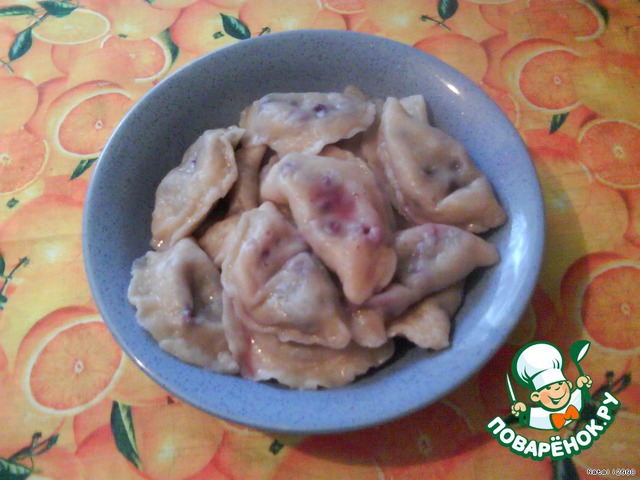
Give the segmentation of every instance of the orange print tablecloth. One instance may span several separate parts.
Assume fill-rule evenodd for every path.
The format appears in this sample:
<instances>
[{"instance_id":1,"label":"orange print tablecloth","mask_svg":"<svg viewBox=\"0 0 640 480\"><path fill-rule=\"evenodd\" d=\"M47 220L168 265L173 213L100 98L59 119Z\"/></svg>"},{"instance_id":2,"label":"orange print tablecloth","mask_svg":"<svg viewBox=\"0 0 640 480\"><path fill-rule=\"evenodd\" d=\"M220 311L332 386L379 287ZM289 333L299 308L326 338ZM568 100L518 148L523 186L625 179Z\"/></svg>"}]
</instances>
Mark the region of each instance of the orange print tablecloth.
<instances>
[{"instance_id":1,"label":"orange print tablecloth","mask_svg":"<svg viewBox=\"0 0 640 480\"><path fill-rule=\"evenodd\" d=\"M279 479L586 478L596 472L629 475L640 471L640 265L640 1L634 0L77 0L54 1L0 0L0 479ZM542 269L533 297L516 330L494 358L466 383L442 400L405 418L367 430L327 436L275 435L246 428L211 417L175 399L143 375L122 353L96 311L84 272L81 244L83 202L94 165L108 137L127 110L158 81L199 56L233 42L278 31L308 28L349 29L401 41L438 57L467 75L499 104L524 138L540 177L547 215L546 247ZM580 338L592 344L580 367L592 378L591 401L579 421L555 434L567 440L592 420L609 391L621 402L613 423L587 448L564 460L522 458L490 435L486 424L500 416L515 433L543 442L555 433L518 426L511 413L505 376L518 349L540 339L556 344L568 359L570 346ZM564 373L574 381L579 373L568 360ZM527 398L527 391L516 390L517 398Z\"/></svg>"}]
</instances>

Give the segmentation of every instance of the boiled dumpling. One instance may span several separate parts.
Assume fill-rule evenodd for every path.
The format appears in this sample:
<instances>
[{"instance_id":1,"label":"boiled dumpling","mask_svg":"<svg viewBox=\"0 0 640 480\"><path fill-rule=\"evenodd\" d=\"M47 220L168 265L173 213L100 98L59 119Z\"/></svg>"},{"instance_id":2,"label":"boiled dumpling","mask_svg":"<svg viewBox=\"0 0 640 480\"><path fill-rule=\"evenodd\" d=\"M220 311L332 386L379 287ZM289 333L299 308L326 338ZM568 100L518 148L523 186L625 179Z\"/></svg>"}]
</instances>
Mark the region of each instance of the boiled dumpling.
<instances>
[{"instance_id":1,"label":"boiled dumpling","mask_svg":"<svg viewBox=\"0 0 640 480\"><path fill-rule=\"evenodd\" d=\"M243 312L243 328L276 335L282 342L293 341L304 344L316 344L338 349L346 346L351 340L338 290L323 265L308 251L308 247L291 224L271 203L267 202L259 208L244 213L240 219L233 235L233 242L222 265L222 281L229 300L237 310Z\"/></svg>"},{"instance_id":2,"label":"boiled dumpling","mask_svg":"<svg viewBox=\"0 0 640 480\"><path fill-rule=\"evenodd\" d=\"M261 186L261 198L288 206L298 228L317 256L339 277L345 295L350 302L358 305L387 285L394 274L396 263L396 256L392 247L391 214L387 207L370 170L364 162L358 159L342 160L305 154L288 154L272 167Z\"/></svg>"},{"instance_id":3,"label":"boiled dumpling","mask_svg":"<svg viewBox=\"0 0 640 480\"><path fill-rule=\"evenodd\" d=\"M388 330L389 337L401 336L406 338L414 344L422 348L430 348L436 350L446 348L449 344L451 325L451 319L463 302L463 283L461 282L428 296L412 306L402 314L391 321Z\"/></svg>"},{"instance_id":4,"label":"boiled dumpling","mask_svg":"<svg viewBox=\"0 0 640 480\"><path fill-rule=\"evenodd\" d=\"M346 316L339 296L339 292L322 263L311 252L302 252L289 259L275 275L264 286L264 290L269 293L264 302L254 308L252 312L260 325L271 326L278 330L278 338L283 341L292 341L311 344L320 344L334 348L343 348L350 342L350 334L346 324Z\"/></svg>"},{"instance_id":5,"label":"boiled dumpling","mask_svg":"<svg viewBox=\"0 0 640 480\"><path fill-rule=\"evenodd\" d=\"M412 95L404 98L400 98L399 101L404 110L413 118L418 121L428 123L428 118L427 105L424 96L420 95Z\"/></svg>"},{"instance_id":6,"label":"boiled dumpling","mask_svg":"<svg viewBox=\"0 0 640 480\"><path fill-rule=\"evenodd\" d=\"M155 205L152 216L152 247L161 250L168 248L180 239L192 234L216 203L228 193L238 177L234 149L243 135L243 130L237 127L231 127L227 129L209 130L202 134L186 151L180 165L169 172L157 187Z\"/></svg>"},{"instance_id":7,"label":"boiled dumpling","mask_svg":"<svg viewBox=\"0 0 640 480\"><path fill-rule=\"evenodd\" d=\"M281 155L293 152L317 154L324 146L355 135L369 127L374 120L375 110L373 103L351 93L272 93L255 102L242 113L241 126L247 129L247 136L251 145L267 145Z\"/></svg>"},{"instance_id":8,"label":"boiled dumpling","mask_svg":"<svg viewBox=\"0 0 640 480\"><path fill-rule=\"evenodd\" d=\"M222 279L225 290L236 296L241 293L247 297L244 301L249 305L255 305L264 299L258 296L264 284L291 258L301 252L308 250L308 246L301 235L295 228L278 210L271 202L265 202L260 207L244 213L240 216L234 230L228 240L229 244L222 267Z\"/></svg>"},{"instance_id":9,"label":"boiled dumpling","mask_svg":"<svg viewBox=\"0 0 640 480\"><path fill-rule=\"evenodd\" d=\"M228 241L236 226L242 212L259 207L259 180L260 166L266 150L266 146L257 146L253 147L241 147L236 152L236 162L239 176L228 195L229 199L228 206L225 217L217 220L207 227L203 234L198 239L198 243L215 263L216 267L220 269L228 248Z\"/></svg>"},{"instance_id":10,"label":"boiled dumpling","mask_svg":"<svg viewBox=\"0 0 640 480\"><path fill-rule=\"evenodd\" d=\"M192 238L183 238L171 247L161 252L151 251L133 263L132 278L128 292L129 301L136 307L138 321L154 338L162 349L184 361L214 371L224 373L236 373L239 367L230 353L222 323L223 308L220 275L206 253L200 249Z\"/></svg>"},{"instance_id":11,"label":"boiled dumpling","mask_svg":"<svg viewBox=\"0 0 640 480\"><path fill-rule=\"evenodd\" d=\"M380 124L376 139L376 149L370 163L377 172L377 177L382 179L388 197L399 212L415 224L430 222L450 224L475 232L482 232L500 225L506 221L506 214L496 199L489 181L475 166L462 145L444 132L431 126L416 113L409 114L398 99L389 97L382 108Z\"/></svg>"},{"instance_id":12,"label":"boiled dumpling","mask_svg":"<svg viewBox=\"0 0 640 480\"><path fill-rule=\"evenodd\" d=\"M401 231L395 236L394 247L397 254L398 264L393 281L383 292L375 295L365 303L368 307L377 308L393 316L401 315L408 307L426 296L455 284L467 277L475 268L491 266L499 261L499 254L495 246L487 242L478 236L453 226L437 224L425 224Z\"/></svg>"},{"instance_id":13,"label":"boiled dumpling","mask_svg":"<svg viewBox=\"0 0 640 480\"><path fill-rule=\"evenodd\" d=\"M198 243L201 247L213 261L216 267L220 269L230 246L230 241L240 218L240 213L227 217L214 223L206 229L205 233L198 239Z\"/></svg>"},{"instance_id":14,"label":"boiled dumpling","mask_svg":"<svg viewBox=\"0 0 640 480\"><path fill-rule=\"evenodd\" d=\"M266 146L243 146L236 151L236 161L238 172L238 179L229 194L229 207L227 215L232 216L259 206L259 182L260 166L266 151Z\"/></svg>"},{"instance_id":15,"label":"boiled dumpling","mask_svg":"<svg viewBox=\"0 0 640 480\"><path fill-rule=\"evenodd\" d=\"M363 307L357 307L352 309L349 326L353 340L358 344L365 347L374 348L378 347L386 343L389 337L387 331L385 314L381 310Z\"/></svg>"}]
</instances>

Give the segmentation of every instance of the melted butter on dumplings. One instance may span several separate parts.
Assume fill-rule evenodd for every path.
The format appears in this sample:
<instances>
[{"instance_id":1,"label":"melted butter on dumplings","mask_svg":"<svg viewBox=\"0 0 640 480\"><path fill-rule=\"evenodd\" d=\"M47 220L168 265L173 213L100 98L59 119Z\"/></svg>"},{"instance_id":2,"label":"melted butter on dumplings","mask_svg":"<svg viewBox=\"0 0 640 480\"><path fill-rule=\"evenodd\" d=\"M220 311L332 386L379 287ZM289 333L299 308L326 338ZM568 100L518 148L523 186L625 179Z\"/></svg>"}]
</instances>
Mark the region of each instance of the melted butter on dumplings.
<instances>
[{"instance_id":1,"label":"melted butter on dumplings","mask_svg":"<svg viewBox=\"0 0 640 480\"><path fill-rule=\"evenodd\" d=\"M340 93L272 93L254 102L243 111L238 126L204 132L185 153L180 164L168 173L158 187L151 225L152 251L134 262L128 295L140 325L168 352L181 360L222 374L238 374L252 381L275 381L295 389L338 388L390 360L395 348L394 337L403 337L420 348L439 350L450 345L451 321L462 303L466 278L475 270L489 267L500 261L498 249L476 234L503 224L507 218L488 181L456 140L429 124L426 100L419 95L402 98L370 98L353 86Z\"/></svg>"}]
</instances>

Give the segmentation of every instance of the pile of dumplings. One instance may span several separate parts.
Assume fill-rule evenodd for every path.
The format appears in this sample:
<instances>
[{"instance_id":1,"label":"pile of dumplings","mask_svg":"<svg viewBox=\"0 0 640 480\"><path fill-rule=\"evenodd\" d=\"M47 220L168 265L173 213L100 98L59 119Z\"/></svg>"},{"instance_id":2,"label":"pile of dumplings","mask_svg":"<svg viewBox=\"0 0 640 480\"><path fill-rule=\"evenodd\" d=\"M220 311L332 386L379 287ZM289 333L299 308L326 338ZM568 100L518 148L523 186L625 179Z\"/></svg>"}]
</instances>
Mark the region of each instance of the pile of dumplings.
<instances>
[{"instance_id":1,"label":"pile of dumplings","mask_svg":"<svg viewBox=\"0 0 640 480\"><path fill-rule=\"evenodd\" d=\"M140 325L152 335L160 347L181 360L217 373L237 375L256 381L274 380L293 389L333 388L347 384L374 367L384 364L394 353L395 337L403 337L421 348L437 350L449 346L451 319L462 304L465 279L477 268L493 266L500 260L497 249L478 235L503 224L507 218L488 181L456 140L428 123L426 99L419 95L402 98L370 99L353 86L340 93L272 93L252 103L242 113L238 126L205 131L185 152L180 164L168 173L157 188L151 227L151 250L134 262L128 295Z\"/></svg>"}]
</instances>

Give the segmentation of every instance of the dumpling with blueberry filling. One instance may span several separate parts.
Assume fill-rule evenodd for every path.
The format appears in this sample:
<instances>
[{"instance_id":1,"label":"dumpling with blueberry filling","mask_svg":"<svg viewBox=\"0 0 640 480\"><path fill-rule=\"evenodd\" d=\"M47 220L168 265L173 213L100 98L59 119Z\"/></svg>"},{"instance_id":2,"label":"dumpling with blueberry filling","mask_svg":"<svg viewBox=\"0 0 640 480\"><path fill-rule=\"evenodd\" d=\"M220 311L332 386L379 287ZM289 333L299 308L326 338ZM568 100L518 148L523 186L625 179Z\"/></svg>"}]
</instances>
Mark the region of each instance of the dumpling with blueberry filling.
<instances>
[{"instance_id":1,"label":"dumpling with blueberry filling","mask_svg":"<svg viewBox=\"0 0 640 480\"><path fill-rule=\"evenodd\" d=\"M384 179L385 190L390 200L399 212L415 224L430 222L454 225L472 232L482 232L501 225L506 221L506 214L498 202L487 178L473 163L463 146L443 131L432 126L415 112L409 113L398 99L390 97L384 103L376 139L376 158L372 163L372 168L376 169L379 177Z\"/></svg>"},{"instance_id":2,"label":"dumpling with blueberry filling","mask_svg":"<svg viewBox=\"0 0 640 480\"><path fill-rule=\"evenodd\" d=\"M471 272L480 267L487 267L499 262L499 253L496 247L474 234L450 225L434 224L424 224L398 232L394 240L394 248L399 262L393 280L385 290L373 296L366 302L366 306L386 313L391 316L400 315L410 306L426 296L444 289L466 278Z\"/></svg>"},{"instance_id":3,"label":"dumpling with blueberry filling","mask_svg":"<svg viewBox=\"0 0 640 480\"><path fill-rule=\"evenodd\" d=\"M230 243L235 229L242 214L239 213L234 215L228 216L212 224L206 230L197 240L199 245L213 261L216 267L220 269L228 251L231 247Z\"/></svg>"},{"instance_id":4,"label":"dumpling with blueberry filling","mask_svg":"<svg viewBox=\"0 0 640 480\"><path fill-rule=\"evenodd\" d=\"M244 111L240 123L242 127L247 129L247 135L250 145L266 144L281 156L291 152L299 152L317 154L324 146L349 138L367 129L374 122L375 108L373 103L351 93L312 93L272 93L256 101Z\"/></svg>"},{"instance_id":5,"label":"dumpling with blueberry filling","mask_svg":"<svg viewBox=\"0 0 640 480\"><path fill-rule=\"evenodd\" d=\"M348 345L350 337L338 290L323 265L309 250L308 246L290 222L268 201L259 207L242 214L231 239L230 246L222 266L222 283L233 307L243 312L244 329L273 334L283 342L292 341L304 344L316 344L338 349Z\"/></svg>"},{"instance_id":6,"label":"dumpling with blueberry filling","mask_svg":"<svg viewBox=\"0 0 640 480\"><path fill-rule=\"evenodd\" d=\"M415 304L402 314L391 320L388 329L388 337L404 337L420 348L439 350L448 347L451 328L451 319L462 303L464 282L460 282L432 294Z\"/></svg>"},{"instance_id":7,"label":"dumpling with blueberry filling","mask_svg":"<svg viewBox=\"0 0 640 480\"><path fill-rule=\"evenodd\" d=\"M238 177L236 181L228 195L228 206L224 218L219 219L207 227L197 240L199 244L214 262L217 268L221 268L228 246L229 240L239 220L241 214L245 211L255 208L259 205L259 183L260 165L266 150L266 146L258 146L254 147L240 147L236 152L236 160L238 172Z\"/></svg>"},{"instance_id":8,"label":"dumpling with blueberry filling","mask_svg":"<svg viewBox=\"0 0 640 480\"><path fill-rule=\"evenodd\" d=\"M259 206L259 183L260 167L267 148L263 145L261 146L243 146L236 150L236 163L238 171L238 177L233 187L229 193L229 206L227 214L229 216L235 215Z\"/></svg>"},{"instance_id":9,"label":"dumpling with blueberry filling","mask_svg":"<svg viewBox=\"0 0 640 480\"><path fill-rule=\"evenodd\" d=\"M234 150L241 138L244 131L236 126L225 129L209 130L205 132L188 148L183 156L181 164L170 171L162 180L157 189L151 227L152 239L151 244L154 249L161 250L168 248L179 240L192 234L219 200L226 196L235 182L238 176Z\"/></svg>"},{"instance_id":10,"label":"dumpling with blueberry filling","mask_svg":"<svg viewBox=\"0 0 640 480\"><path fill-rule=\"evenodd\" d=\"M364 162L356 157L346 160L297 153L286 155L271 169L261 185L261 198L289 207L295 222L302 235L315 253L331 271L335 272L340 280L345 295L350 302L358 305L386 286L393 276L396 265L396 255L392 247L392 216L370 170Z\"/></svg>"},{"instance_id":11,"label":"dumpling with blueberry filling","mask_svg":"<svg viewBox=\"0 0 640 480\"><path fill-rule=\"evenodd\" d=\"M151 251L134 262L132 269L132 278L128 291L128 299L137 309L136 316L140 325L150 333L162 349L183 361L220 373L237 373L239 367L230 352L222 323L223 308L221 283L219 273L205 252L190 237L179 240L171 247L161 252Z\"/></svg>"}]
</instances>

